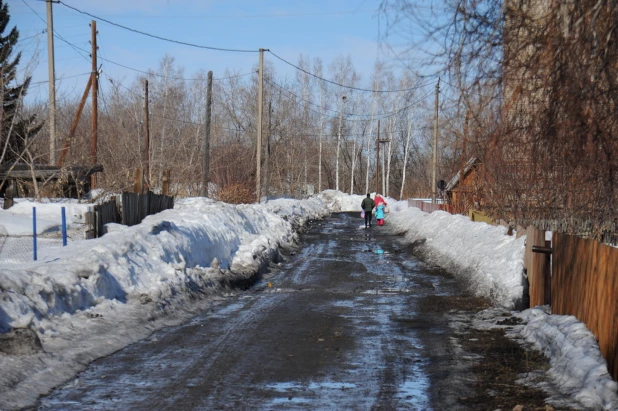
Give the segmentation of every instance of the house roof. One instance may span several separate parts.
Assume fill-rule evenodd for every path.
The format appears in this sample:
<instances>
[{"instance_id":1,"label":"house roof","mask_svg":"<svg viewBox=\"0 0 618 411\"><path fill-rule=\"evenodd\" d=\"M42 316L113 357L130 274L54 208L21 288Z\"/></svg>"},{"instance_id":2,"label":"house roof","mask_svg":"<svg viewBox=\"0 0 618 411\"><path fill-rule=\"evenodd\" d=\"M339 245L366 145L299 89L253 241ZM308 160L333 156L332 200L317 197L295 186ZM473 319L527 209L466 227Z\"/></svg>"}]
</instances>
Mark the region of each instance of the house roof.
<instances>
[{"instance_id":1,"label":"house roof","mask_svg":"<svg viewBox=\"0 0 618 411\"><path fill-rule=\"evenodd\" d=\"M458 185L460 178L461 170L457 172L457 173L449 182L446 187L445 191L451 191ZM464 167L464 176L467 175L476 164L481 163L480 159L473 157L468 161Z\"/></svg>"}]
</instances>

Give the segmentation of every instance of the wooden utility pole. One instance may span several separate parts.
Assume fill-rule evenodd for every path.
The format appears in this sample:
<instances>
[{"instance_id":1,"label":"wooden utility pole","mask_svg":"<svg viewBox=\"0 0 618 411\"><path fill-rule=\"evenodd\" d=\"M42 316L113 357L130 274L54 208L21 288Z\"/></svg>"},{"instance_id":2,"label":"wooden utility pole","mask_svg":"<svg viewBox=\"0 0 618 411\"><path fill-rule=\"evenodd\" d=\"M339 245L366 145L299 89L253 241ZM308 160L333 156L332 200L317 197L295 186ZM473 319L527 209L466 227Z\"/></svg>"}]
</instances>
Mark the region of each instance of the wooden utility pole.
<instances>
[{"instance_id":1,"label":"wooden utility pole","mask_svg":"<svg viewBox=\"0 0 618 411\"><path fill-rule=\"evenodd\" d=\"M92 76L90 76L83 94L75 116L72 123L70 132L69 133L65 140L57 165L61 167L67 154L73 137L84 107L87 100L88 95L91 88Z\"/></svg>"},{"instance_id":2,"label":"wooden utility pole","mask_svg":"<svg viewBox=\"0 0 618 411\"><path fill-rule=\"evenodd\" d=\"M336 159L336 190L339 191L339 156L341 140L342 128L342 118L344 105L346 100L346 96L342 96L342 101L340 109L339 123L338 127L338 131Z\"/></svg>"},{"instance_id":3,"label":"wooden utility pole","mask_svg":"<svg viewBox=\"0 0 618 411\"><path fill-rule=\"evenodd\" d=\"M145 95L144 104L144 124L145 146L144 162L145 166L144 171L144 187L147 192L149 189L150 165L150 141L149 118L149 84L147 78L144 83L144 91Z\"/></svg>"},{"instance_id":4,"label":"wooden utility pole","mask_svg":"<svg viewBox=\"0 0 618 411\"><path fill-rule=\"evenodd\" d=\"M459 187L460 191L463 191L463 184L465 168L466 160L466 147L468 136L470 111L467 109L466 114L464 128L461 157L461 166L459 182Z\"/></svg>"},{"instance_id":5,"label":"wooden utility pole","mask_svg":"<svg viewBox=\"0 0 618 411\"><path fill-rule=\"evenodd\" d=\"M48 67L49 89L49 140L49 146L50 150L49 159L49 164L52 165L56 163L56 107L55 84L55 69L54 46L54 34L53 23L52 0L46 0L47 14L47 30L48 52Z\"/></svg>"},{"instance_id":6,"label":"wooden utility pole","mask_svg":"<svg viewBox=\"0 0 618 411\"><path fill-rule=\"evenodd\" d=\"M437 151L438 129L438 118L439 96L439 89L440 79L438 79L438 83L436 84L435 97L434 131L433 140L433 145L432 168L432 179L431 183L432 187L432 203L436 204L437 190L436 184L437 184L436 178L437 158Z\"/></svg>"},{"instance_id":7,"label":"wooden utility pole","mask_svg":"<svg viewBox=\"0 0 618 411\"><path fill-rule=\"evenodd\" d=\"M213 75L212 71L208 71L207 84L206 107L205 130L205 136L203 146L204 155L203 164L203 173L201 195L203 198L208 196L210 154L210 144L211 122L212 93L212 81Z\"/></svg>"},{"instance_id":8,"label":"wooden utility pole","mask_svg":"<svg viewBox=\"0 0 618 411\"><path fill-rule=\"evenodd\" d=\"M92 62L92 109L92 129L91 152L91 160L93 167L97 162L97 152L98 130L98 80L97 57L97 39L96 20L91 20L91 40L92 50L91 54ZM91 174L91 189L96 188L96 174Z\"/></svg>"},{"instance_id":9,"label":"wooden utility pole","mask_svg":"<svg viewBox=\"0 0 618 411\"><path fill-rule=\"evenodd\" d=\"M268 132L266 138L265 158L264 165L264 183L263 187L265 195L266 201L268 201L269 185L269 172L270 150L270 138L272 130L272 101L269 101L268 110Z\"/></svg>"},{"instance_id":10,"label":"wooden utility pole","mask_svg":"<svg viewBox=\"0 0 618 411\"><path fill-rule=\"evenodd\" d=\"M263 105L263 54L265 50L260 48L259 51L259 62L258 85L258 109L256 153L257 160L256 175L256 191L257 203L260 203L261 197L261 162L262 140L262 127Z\"/></svg>"},{"instance_id":11,"label":"wooden utility pole","mask_svg":"<svg viewBox=\"0 0 618 411\"><path fill-rule=\"evenodd\" d=\"M378 118L377 134L376 147L377 145L376 152L376 194L379 193L379 160L380 140L380 121Z\"/></svg>"},{"instance_id":12,"label":"wooden utility pole","mask_svg":"<svg viewBox=\"0 0 618 411\"><path fill-rule=\"evenodd\" d=\"M389 142L392 140L384 139L380 139L380 121L378 118L378 125L377 129L378 131L377 136L377 140L376 145L377 143L376 154L376 194L380 193L379 186L379 180L380 168L379 164L380 156L380 144L383 143ZM383 184L384 182L384 176L383 178ZM382 192L382 194L387 194L383 192Z\"/></svg>"}]
</instances>

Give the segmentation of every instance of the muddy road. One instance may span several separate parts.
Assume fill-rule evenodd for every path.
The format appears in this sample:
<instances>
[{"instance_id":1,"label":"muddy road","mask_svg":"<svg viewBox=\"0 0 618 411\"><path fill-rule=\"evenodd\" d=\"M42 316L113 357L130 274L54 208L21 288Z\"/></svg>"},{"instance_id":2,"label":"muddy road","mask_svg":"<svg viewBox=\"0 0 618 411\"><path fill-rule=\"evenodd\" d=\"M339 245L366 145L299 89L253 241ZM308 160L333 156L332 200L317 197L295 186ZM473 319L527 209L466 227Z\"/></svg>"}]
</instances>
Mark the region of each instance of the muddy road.
<instances>
[{"instance_id":1,"label":"muddy road","mask_svg":"<svg viewBox=\"0 0 618 411\"><path fill-rule=\"evenodd\" d=\"M502 404L486 396L487 386L480 387L474 368L487 350L484 340L500 348L504 343L496 333L486 336L470 334L469 324L474 313L487 306L486 302L467 295L452 277L417 260L409 246L380 226L365 230L358 215L341 213L315 223L301 237L300 247L281 264L273 268L249 290L233 292L222 302L184 325L163 330L106 358L98 360L74 380L40 401L39 409L83 410L130 409L134 410L247 409L265 410L368 409L484 409ZM499 399L512 409L522 398L541 407L544 397L537 392L517 389L514 398ZM461 341L474 342L473 346L465 346ZM509 347L517 358L517 348ZM499 353L497 363L505 363ZM500 381L501 385L510 385L510 381Z\"/></svg>"}]
</instances>

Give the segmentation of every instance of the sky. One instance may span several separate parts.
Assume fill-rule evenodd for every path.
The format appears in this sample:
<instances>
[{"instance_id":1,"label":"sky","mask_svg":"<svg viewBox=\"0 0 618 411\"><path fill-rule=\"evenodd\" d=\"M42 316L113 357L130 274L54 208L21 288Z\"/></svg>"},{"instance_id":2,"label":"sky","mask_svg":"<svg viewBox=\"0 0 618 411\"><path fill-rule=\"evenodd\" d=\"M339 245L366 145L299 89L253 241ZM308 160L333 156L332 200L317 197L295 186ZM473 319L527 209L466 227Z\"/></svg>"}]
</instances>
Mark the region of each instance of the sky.
<instances>
[{"instance_id":1,"label":"sky","mask_svg":"<svg viewBox=\"0 0 618 411\"><path fill-rule=\"evenodd\" d=\"M215 78L224 76L226 68L237 74L250 73L258 64L258 48L264 48L293 63L297 63L301 54L310 58L320 57L326 67L339 55L350 55L356 70L360 72L364 82L368 82L372 69L377 58L385 60L398 70L402 69L384 42L380 40L380 20L378 12L381 0L316 0L309 2L278 0L261 1L249 0L173 0L65 0L53 4L54 32L65 40L55 38L55 65L58 97L81 95L91 69L90 56L90 22L94 18L71 9L67 5L118 24L154 35L178 41L220 48L251 50L256 52L228 52L202 49L160 40L126 30L97 19L99 62L104 75L128 85L140 72L155 69L165 54L173 57L177 65L185 68L184 76L188 78L199 70L212 70ZM48 99L48 66L46 24L46 3L40 0L8 0L11 22L20 32L20 46L23 53L21 68L23 74L27 65L33 76L29 99ZM295 78L295 70L266 52L265 61L274 65L279 76Z\"/></svg>"},{"instance_id":2,"label":"sky","mask_svg":"<svg viewBox=\"0 0 618 411\"><path fill-rule=\"evenodd\" d=\"M301 227L310 219L320 219L335 211L358 211L358 230L365 230L359 213L362 196L327 190L306 200L281 199L260 204L232 205L205 198L178 199L174 208L148 217L140 224L128 227L117 224L108 225L108 233L97 239L85 241L83 212L89 205L66 199L38 203L22 198L8 210L0 210L0 223L9 231L7 241L25 240L32 245L31 238L15 236L31 229L32 206L37 208L38 229L50 234L59 230L61 206L66 207L70 238L67 247L41 248L38 261L16 261L18 253L6 253L6 243L0 252L0 334L19 327L32 327L41 339L45 352L35 356L0 356L0 395L5 409L20 409L33 406L38 396L84 369L84 364L147 337L154 330L187 320L208 306L203 304L218 297L207 291L255 274L261 265L267 263L279 246L290 247L296 242L295 227ZM554 385L552 393L568 401L557 406L579 405L585 409L618 410L618 383L612 380L593 334L573 316L549 315L547 306L513 313L514 300L523 294L521 282L525 237L509 236L505 227L470 221L468 217L440 211L428 214L406 203L386 197L390 210L384 229L403 234L401 242L418 245L428 265L442 267L466 284L475 295L491 298L496 308L480 312L475 320L477 328L507 328L511 337L531 343L549 358L551 367L547 372ZM499 325L500 320L517 315L525 321L517 326ZM195 286L204 292L200 298L190 298ZM535 384L534 375L521 376L529 384ZM454 327L461 323L452 314Z\"/></svg>"}]
</instances>

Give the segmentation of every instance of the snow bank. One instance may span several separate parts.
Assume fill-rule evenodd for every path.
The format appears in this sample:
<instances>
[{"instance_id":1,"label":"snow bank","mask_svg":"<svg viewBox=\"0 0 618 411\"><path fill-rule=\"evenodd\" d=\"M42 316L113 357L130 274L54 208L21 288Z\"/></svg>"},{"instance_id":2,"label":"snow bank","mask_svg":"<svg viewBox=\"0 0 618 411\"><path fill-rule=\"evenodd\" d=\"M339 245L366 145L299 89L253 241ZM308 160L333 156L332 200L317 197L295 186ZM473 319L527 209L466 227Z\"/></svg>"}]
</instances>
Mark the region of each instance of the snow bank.
<instances>
[{"instance_id":1,"label":"snow bank","mask_svg":"<svg viewBox=\"0 0 618 411\"><path fill-rule=\"evenodd\" d=\"M327 212L323 204L317 199L304 201L278 200L264 206L248 205L235 206L200 198L180 200L175 208L147 218L139 225L131 227L110 224L110 232L99 239L73 243L69 246L58 250L54 260L42 263L30 263L17 270L4 270L0 275L0 332L7 332L12 328L28 326L32 322L39 333L53 332L54 324L50 319L65 313L71 314L79 310L85 310L106 300L126 301L129 296L146 294L155 301L168 301L176 294L190 291L191 287L204 287L208 279L203 269L208 268L216 258L220 269L230 270L235 279L252 275L279 246L291 243L296 236L292 222L302 224L307 218L319 218Z\"/></svg>"},{"instance_id":2,"label":"snow bank","mask_svg":"<svg viewBox=\"0 0 618 411\"><path fill-rule=\"evenodd\" d=\"M316 196L323 201L332 212L352 212L356 211L361 212L361 204L366 195L351 195L335 190L325 190ZM399 201L383 195L388 204L390 211L400 211L408 208L407 201ZM371 198L375 198L376 192L370 193Z\"/></svg>"},{"instance_id":3,"label":"snow bank","mask_svg":"<svg viewBox=\"0 0 618 411\"><path fill-rule=\"evenodd\" d=\"M600 352L598 344L593 334L587 329L585 325L572 316L548 315L541 309L529 309L517 314L521 318L527 323L517 331L521 336L541 351L550 359L551 367L549 373L562 392L570 396L587 409L618 410L618 383L614 381L608 373L607 364Z\"/></svg>"},{"instance_id":4,"label":"snow bank","mask_svg":"<svg viewBox=\"0 0 618 411\"><path fill-rule=\"evenodd\" d=\"M206 300L197 296L225 290L230 283L245 281L273 258L279 247L292 245L297 238L296 229L310 219L320 218L330 213L324 203L316 198L301 201L291 200L276 200L263 205L231 205L202 198L178 200L174 208L148 217L140 224L132 227L110 224L108 233L99 239L72 242L66 247L58 249L53 259L25 264L18 269L0 270L0 333L8 333L11 329L28 327L36 331L45 351L36 355L18 356L0 355L0 387L1 409L30 407L38 397L74 375L90 362L147 336L156 329L178 323L203 308Z\"/></svg>"},{"instance_id":5,"label":"snow bank","mask_svg":"<svg viewBox=\"0 0 618 411\"><path fill-rule=\"evenodd\" d=\"M388 225L394 230L405 233L405 241L418 245L427 261L444 268L466 282L471 290L478 296L487 297L503 307L512 308L523 295L522 275L523 269L524 237L518 238L506 235L507 228L470 221L468 217L437 211L430 214L421 211L417 208L412 207L401 211L392 212L387 218Z\"/></svg>"}]
</instances>

